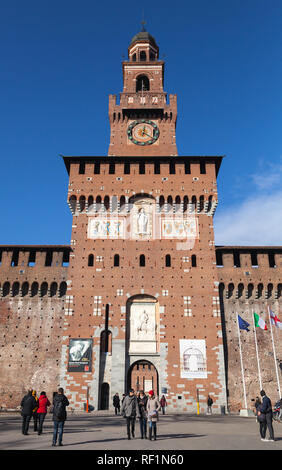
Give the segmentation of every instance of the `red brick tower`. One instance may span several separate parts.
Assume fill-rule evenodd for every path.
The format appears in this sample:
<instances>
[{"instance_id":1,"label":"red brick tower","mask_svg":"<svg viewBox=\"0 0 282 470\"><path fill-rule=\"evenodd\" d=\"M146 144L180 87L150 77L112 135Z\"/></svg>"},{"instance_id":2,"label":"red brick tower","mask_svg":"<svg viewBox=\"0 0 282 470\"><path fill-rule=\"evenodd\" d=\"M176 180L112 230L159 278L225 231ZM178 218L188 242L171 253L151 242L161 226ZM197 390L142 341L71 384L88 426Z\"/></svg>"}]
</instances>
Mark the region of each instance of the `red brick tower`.
<instances>
[{"instance_id":1,"label":"red brick tower","mask_svg":"<svg viewBox=\"0 0 282 470\"><path fill-rule=\"evenodd\" d=\"M142 31L134 36L128 49L129 60L123 62L123 90L120 94L120 101L118 105L114 94L109 96L109 116L111 128L111 136L108 154L110 156L136 155L169 156L177 155L175 132L177 116L177 95L169 95L169 104L167 100L167 93L163 90L164 78L164 62L159 60L159 49L153 37L147 31Z\"/></svg>"},{"instance_id":2,"label":"red brick tower","mask_svg":"<svg viewBox=\"0 0 282 470\"><path fill-rule=\"evenodd\" d=\"M74 407L82 408L87 396L96 409L109 407L116 392L121 396L130 386L147 391L152 388L160 395L165 394L170 410L196 412L196 399L205 410L207 394L212 394L215 410L226 404L225 374L212 217L217 204L217 191L216 180L222 157L178 156L175 143L176 97L171 94L168 106L163 88L164 63L158 60L158 47L154 39L144 30L133 38L129 48L129 62L123 62L124 88L118 106L114 97L110 97L111 140L108 156L82 157L64 157L69 176L69 204L73 214L72 234L68 286L65 308L65 320L61 367L61 381Z\"/></svg>"}]
</instances>

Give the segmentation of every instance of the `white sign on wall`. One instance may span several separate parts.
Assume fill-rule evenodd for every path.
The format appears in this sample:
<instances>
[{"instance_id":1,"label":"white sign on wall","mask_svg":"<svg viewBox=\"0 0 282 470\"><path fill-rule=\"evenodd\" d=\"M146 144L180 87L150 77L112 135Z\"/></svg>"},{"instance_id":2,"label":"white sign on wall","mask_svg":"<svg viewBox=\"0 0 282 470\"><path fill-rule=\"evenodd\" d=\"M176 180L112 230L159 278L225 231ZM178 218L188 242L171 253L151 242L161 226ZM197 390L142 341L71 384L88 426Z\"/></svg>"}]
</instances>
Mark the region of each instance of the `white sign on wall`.
<instances>
[{"instance_id":1,"label":"white sign on wall","mask_svg":"<svg viewBox=\"0 0 282 470\"><path fill-rule=\"evenodd\" d=\"M180 339L180 362L181 378L207 378L206 352L206 340L198 340Z\"/></svg>"}]
</instances>

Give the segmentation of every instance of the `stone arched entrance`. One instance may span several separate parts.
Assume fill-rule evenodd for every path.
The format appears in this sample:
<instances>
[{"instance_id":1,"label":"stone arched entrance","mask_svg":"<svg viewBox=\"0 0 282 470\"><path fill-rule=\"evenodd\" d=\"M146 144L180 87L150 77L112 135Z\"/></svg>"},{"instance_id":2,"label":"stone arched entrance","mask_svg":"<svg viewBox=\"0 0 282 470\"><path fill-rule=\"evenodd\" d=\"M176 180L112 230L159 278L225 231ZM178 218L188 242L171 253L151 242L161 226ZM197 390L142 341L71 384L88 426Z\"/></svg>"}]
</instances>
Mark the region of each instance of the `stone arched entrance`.
<instances>
[{"instance_id":1,"label":"stone arched entrance","mask_svg":"<svg viewBox=\"0 0 282 470\"><path fill-rule=\"evenodd\" d=\"M144 390L145 393L152 389L154 390L156 395L160 394L159 393L159 381L157 369L155 367L149 360L142 359L133 363L129 369L128 374L128 378L127 382L128 386L128 391L131 387L136 391Z\"/></svg>"}]
</instances>

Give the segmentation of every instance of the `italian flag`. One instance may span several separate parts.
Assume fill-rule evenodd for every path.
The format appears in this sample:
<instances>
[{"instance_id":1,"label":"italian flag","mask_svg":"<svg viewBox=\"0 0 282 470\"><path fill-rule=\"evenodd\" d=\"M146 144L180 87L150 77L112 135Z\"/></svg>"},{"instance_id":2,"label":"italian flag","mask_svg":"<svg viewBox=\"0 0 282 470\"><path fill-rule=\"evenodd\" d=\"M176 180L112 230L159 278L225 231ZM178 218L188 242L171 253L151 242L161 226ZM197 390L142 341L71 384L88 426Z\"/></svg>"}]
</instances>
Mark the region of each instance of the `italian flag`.
<instances>
[{"instance_id":1,"label":"italian flag","mask_svg":"<svg viewBox=\"0 0 282 470\"><path fill-rule=\"evenodd\" d=\"M259 316L257 313L254 313L254 319L255 327L259 327L264 330L267 330L267 326L264 320L260 317Z\"/></svg>"}]
</instances>

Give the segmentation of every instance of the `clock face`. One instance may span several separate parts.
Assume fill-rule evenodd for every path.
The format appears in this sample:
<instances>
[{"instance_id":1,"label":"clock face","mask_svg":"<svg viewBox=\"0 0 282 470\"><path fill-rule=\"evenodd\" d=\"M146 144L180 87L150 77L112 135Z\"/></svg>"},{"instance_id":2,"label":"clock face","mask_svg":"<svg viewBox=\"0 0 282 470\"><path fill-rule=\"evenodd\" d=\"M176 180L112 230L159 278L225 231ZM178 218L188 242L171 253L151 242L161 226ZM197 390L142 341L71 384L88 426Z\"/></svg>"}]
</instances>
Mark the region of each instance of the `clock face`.
<instances>
[{"instance_id":1,"label":"clock face","mask_svg":"<svg viewBox=\"0 0 282 470\"><path fill-rule=\"evenodd\" d=\"M128 126L127 133L129 140L135 144L143 146L153 144L159 137L159 128L154 122L150 120L143 119L134 121Z\"/></svg>"}]
</instances>

